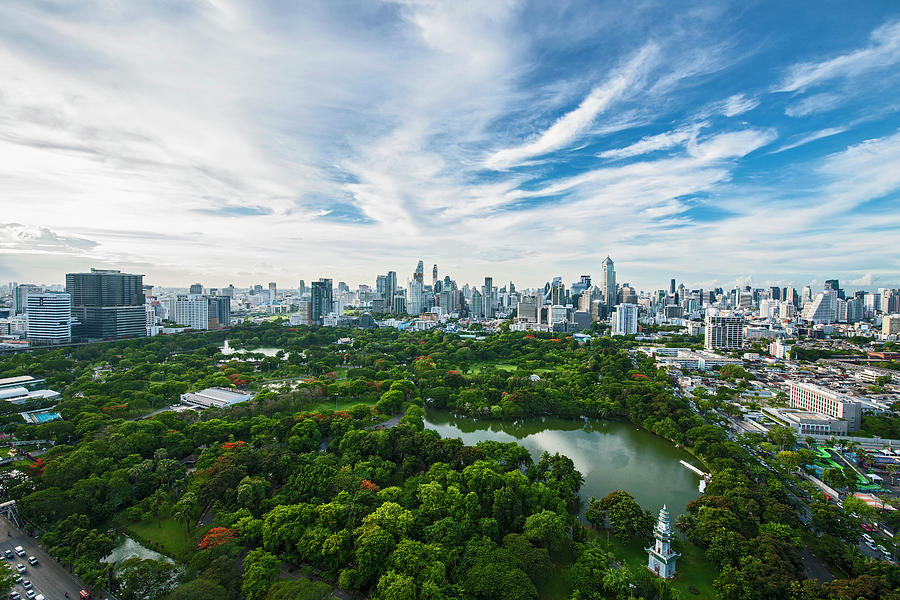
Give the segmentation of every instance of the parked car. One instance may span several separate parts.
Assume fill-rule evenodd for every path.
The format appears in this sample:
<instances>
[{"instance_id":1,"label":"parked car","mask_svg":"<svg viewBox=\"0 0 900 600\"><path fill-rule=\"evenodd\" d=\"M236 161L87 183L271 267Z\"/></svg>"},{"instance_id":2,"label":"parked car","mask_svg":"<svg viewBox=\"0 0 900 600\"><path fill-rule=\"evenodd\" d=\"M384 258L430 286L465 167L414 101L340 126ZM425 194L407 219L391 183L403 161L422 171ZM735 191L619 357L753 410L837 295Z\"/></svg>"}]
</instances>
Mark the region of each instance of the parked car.
<instances>
[{"instance_id":1,"label":"parked car","mask_svg":"<svg viewBox=\"0 0 900 600\"><path fill-rule=\"evenodd\" d=\"M27 554L22 546L17 546L14 548L14 552L19 556L24 556Z\"/></svg>"},{"instance_id":2,"label":"parked car","mask_svg":"<svg viewBox=\"0 0 900 600\"><path fill-rule=\"evenodd\" d=\"M9 596L10 600L21 600L21 596L18 592L12 591L14 592L10 592Z\"/></svg>"},{"instance_id":3,"label":"parked car","mask_svg":"<svg viewBox=\"0 0 900 600\"><path fill-rule=\"evenodd\" d=\"M34 600L36 596L36 594L33 589L27 589L25 593L26 598L30 600Z\"/></svg>"},{"instance_id":4,"label":"parked car","mask_svg":"<svg viewBox=\"0 0 900 600\"><path fill-rule=\"evenodd\" d=\"M866 540L865 543L868 548L873 551L877 550L875 544L871 541Z\"/></svg>"},{"instance_id":5,"label":"parked car","mask_svg":"<svg viewBox=\"0 0 900 600\"><path fill-rule=\"evenodd\" d=\"M33 586L31 582L31 581L26 579L26 580L23 581L22 585L24 589L31 589Z\"/></svg>"},{"instance_id":6,"label":"parked car","mask_svg":"<svg viewBox=\"0 0 900 600\"><path fill-rule=\"evenodd\" d=\"M873 537L868 534L863 534L862 537L865 541L870 542L874 542Z\"/></svg>"},{"instance_id":7,"label":"parked car","mask_svg":"<svg viewBox=\"0 0 900 600\"><path fill-rule=\"evenodd\" d=\"M11 550L7 549L4 552L6 558L9 559L13 559L15 555L14 554Z\"/></svg>"},{"instance_id":8,"label":"parked car","mask_svg":"<svg viewBox=\"0 0 900 600\"><path fill-rule=\"evenodd\" d=\"M38 563L38 559L34 556L30 556L28 557L28 561L32 566L36 566L40 563Z\"/></svg>"},{"instance_id":9,"label":"parked car","mask_svg":"<svg viewBox=\"0 0 900 600\"><path fill-rule=\"evenodd\" d=\"M16 571L17 569L18 573L23 574L27 571L26 567L22 563L18 563L16 566Z\"/></svg>"}]
</instances>

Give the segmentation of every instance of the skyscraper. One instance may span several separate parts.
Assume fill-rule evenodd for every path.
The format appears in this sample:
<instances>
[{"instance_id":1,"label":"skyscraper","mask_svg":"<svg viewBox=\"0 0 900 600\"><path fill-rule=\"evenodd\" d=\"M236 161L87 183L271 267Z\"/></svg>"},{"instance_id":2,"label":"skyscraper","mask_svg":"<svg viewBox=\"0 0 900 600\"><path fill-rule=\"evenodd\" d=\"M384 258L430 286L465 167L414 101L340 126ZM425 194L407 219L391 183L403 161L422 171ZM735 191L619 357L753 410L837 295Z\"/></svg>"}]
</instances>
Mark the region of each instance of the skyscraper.
<instances>
[{"instance_id":1,"label":"skyscraper","mask_svg":"<svg viewBox=\"0 0 900 600\"><path fill-rule=\"evenodd\" d=\"M483 314L485 318L494 318L493 289L492 277L485 277L482 292Z\"/></svg>"},{"instance_id":2,"label":"skyscraper","mask_svg":"<svg viewBox=\"0 0 900 600\"><path fill-rule=\"evenodd\" d=\"M719 349L728 350L738 350L742 348L743 340L743 319L739 316L716 316L707 314L705 321L705 348L708 350L715 350Z\"/></svg>"},{"instance_id":3,"label":"skyscraper","mask_svg":"<svg viewBox=\"0 0 900 600\"><path fill-rule=\"evenodd\" d=\"M27 310L27 340L33 344L49 344L66 343L71 340L72 311L71 300L69 293L49 292L30 294L26 297Z\"/></svg>"},{"instance_id":4,"label":"skyscraper","mask_svg":"<svg viewBox=\"0 0 900 600\"><path fill-rule=\"evenodd\" d=\"M676 281L673 277L670 281L670 288L669 293L674 295L676 292Z\"/></svg>"},{"instance_id":5,"label":"skyscraper","mask_svg":"<svg viewBox=\"0 0 900 600\"><path fill-rule=\"evenodd\" d=\"M385 293L385 309L389 312L395 312L394 300L397 289L397 275L395 271L390 271L386 274Z\"/></svg>"},{"instance_id":6,"label":"skyscraper","mask_svg":"<svg viewBox=\"0 0 900 600\"><path fill-rule=\"evenodd\" d=\"M31 284L19 284L13 287L13 314L23 314L27 312L27 295L39 293L42 291L39 286Z\"/></svg>"},{"instance_id":7,"label":"skyscraper","mask_svg":"<svg viewBox=\"0 0 900 600\"><path fill-rule=\"evenodd\" d=\"M615 305L617 301L617 295L616 278L614 264L611 258L608 255L601 263L602 278L601 287L603 294L603 299L608 309L612 309Z\"/></svg>"},{"instance_id":8,"label":"skyscraper","mask_svg":"<svg viewBox=\"0 0 900 600\"><path fill-rule=\"evenodd\" d=\"M269 282L268 285L269 303L274 305L277 295L277 286L276 282Z\"/></svg>"},{"instance_id":9,"label":"skyscraper","mask_svg":"<svg viewBox=\"0 0 900 600\"><path fill-rule=\"evenodd\" d=\"M145 298L143 292L143 275L123 273L117 270L103 270L93 269L88 273L70 273L66 275L66 290L71 296L73 320L79 322L73 329L73 334L89 338L115 338L146 335L146 319Z\"/></svg>"},{"instance_id":10,"label":"skyscraper","mask_svg":"<svg viewBox=\"0 0 900 600\"><path fill-rule=\"evenodd\" d=\"M433 264L433 281L432 285L434 286L437 283L438 279L438 268L437 264Z\"/></svg>"},{"instance_id":11,"label":"skyscraper","mask_svg":"<svg viewBox=\"0 0 900 600\"><path fill-rule=\"evenodd\" d=\"M193 295L199 295L203 293L203 287L201 283L193 283L195 284L191 284L189 289L189 293Z\"/></svg>"},{"instance_id":12,"label":"skyscraper","mask_svg":"<svg viewBox=\"0 0 900 600\"><path fill-rule=\"evenodd\" d=\"M312 282L311 287L311 299L310 320L312 324L321 325L325 316L332 312L333 298L333 291L332 280L327 278L320 278L321 280Z\"/></svg>"}]
</instances>

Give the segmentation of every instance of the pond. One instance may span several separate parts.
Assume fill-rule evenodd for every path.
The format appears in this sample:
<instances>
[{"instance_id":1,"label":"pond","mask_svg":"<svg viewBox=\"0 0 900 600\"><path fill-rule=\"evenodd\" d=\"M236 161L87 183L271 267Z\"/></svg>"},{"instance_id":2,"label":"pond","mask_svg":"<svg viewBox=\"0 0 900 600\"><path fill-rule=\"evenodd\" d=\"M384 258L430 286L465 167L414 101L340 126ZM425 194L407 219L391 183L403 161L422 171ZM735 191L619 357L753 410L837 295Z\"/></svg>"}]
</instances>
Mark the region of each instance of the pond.
<instances>
[{"instance_id":1,"label":"pond","mask_svg":"<svg viewBox=\"0 0 900 600\"><path fill-rule=\"evenodd\" d=\"M229 345L229 341L227 339L220 348L221 353L227 356L237 354L244 354L250 352L262 354L266 356L275 356L281 349L277 348L263 347L257 348L250 350L233 348Z\"/></svg>"},{"instance_id":2,"label":"pond","mask_svg":"<svg viewBox=\"0 0 900 600\"><path fill-rule=\"evenodd\" d=\"M150 559L172 563L174 562L171 558L147 548L128 536L122 536L119 545L115 547L110 555L102 559L102 562L116 564L127 559L131 558Z\"/></svg>"},{"instance_id":3,"label":"pond","mask_svg":"<svg viewBox=\"0 0 900 600\"><path fill-rule=\"evenodd\" d=\"M530 451L535 461L543 451L567 455L585 478L580 493L583 513L586 502L591 496L600 498L615 490L625 490L633 496L641 506L655 514L665 503L674 518L684 513L686 504L699 496L700 477L678 462L683 460L705 471L704 465L689 453L666 440L626 422L593 419L531 418L508 422L460 417L443 410L426 409L425 426L438 432L442 438L458 437L468 446L487 439L503 442L515 441Z\"/></svg>"}]
</instances>

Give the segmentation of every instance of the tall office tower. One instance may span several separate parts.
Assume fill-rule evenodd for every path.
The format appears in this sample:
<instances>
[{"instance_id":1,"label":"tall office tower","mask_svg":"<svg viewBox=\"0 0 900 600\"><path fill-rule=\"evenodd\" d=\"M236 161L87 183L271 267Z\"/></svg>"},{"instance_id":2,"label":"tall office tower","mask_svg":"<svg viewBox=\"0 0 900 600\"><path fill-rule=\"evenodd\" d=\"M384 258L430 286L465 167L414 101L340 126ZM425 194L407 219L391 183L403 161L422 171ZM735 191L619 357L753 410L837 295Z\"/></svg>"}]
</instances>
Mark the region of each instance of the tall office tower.
<instances>
[{"instance_id":1,"label":"tall office tower","mask_svg":"<svg viewBox=\"0 0 900 600\"><path fill-rule=\"evenodd\" d=\"M424 270L423 261L419 260L416 266L414 274L414 279L424 284Z\"/></svg>"},{"instance_id":2,"label":"tall office tower","mask_svg":"<svg viewBox=\"0 0 900 600\"><path fill-rule=\"evenodd\" d=\"M836 322L837 318L837 305L838 297L835 291L829 289L816 295L816 297L805 305L801 314L801 319L816 324L830 324Z\"/></svg>"},{"instance_id":3,"label":"tall office tower","mask_svg":"<svg viewBox=\"0 0 900 600\"><path fill-rule=\"evenodd\" d=\"M492 277L485 277L481 292L482 296L483 310L483 314L485 318L494 318L493 289L493 282Z\"/></svg>"},{"instance_id":4,"label":"tall office tower","mask_svg":"<svg viewBox=\"0 0 900 600\"><path fill-rule=\"evenodd\" d=\"M627 303L625 304L619 304L614 311L612 319L612 335L623 335L636 334L638 325L638 305Z\"/></svg>"},{"instance_id":5,"label":"tall office tower","mask_svg":"<svg viewBox=\"0 0 900 600\"><path fill-rule=\"evenodd\" d=\"M471 318L475 319L479 319L483 317L483 303L482 301L483 297L481 293L476 289L475 289L472 294L470 306L470 312Z\"/></svg>"},{"instance_id":6,"label":"tall office tower","mask_svg":"<svg viewBox=\"0 0 900 600\"><path fill-rule=\"evenodd\" d=\"M516 288L513 282L511 280L509 283L509 293L512 294L516 293Z\"/></svg>"},{"instance_id":7,"label":"tall office tower","mask_svg":"<svg viewBox=\"0 0 900 600\"><path fill-rule=\"evenodd\" d=\"M617 299L617 291L614 264L611 258L608 256L601 262L602 278L601 288L603 292L603 298L609 311L615 306ZM674 287L674 279L673 284Z\"/></svg>"},{"instance_id":8,"label":"tall office tower","mask_svg":"<svg viewBox=\"0 0 900 600\"><path fill-rule=\"evenodd\" d=\"M637 294L634 288L627 283L624 283L619 290L617 300L620 304L624 303L637 305Z\"/></svg>"},{"instance_id":9,"label":"tall office tower","mask_svg":"<svg viewBox=\"0 0 900 600\"><path fill-rule=\"evenodd\" d=\"M802 306L810 302L812 298L811 286L806 285L803 286L800 300L801 307Z\"/></svg>"},{"instance_id":10,"label":"tall office tower","mask_svg":"<svg viewBox=\"0 0 900 600\"><path fill-rule=\"evenodd\" d=\"M900 313L900 289L886 289L882 291L881 297L880 308L882 314L895 314Z\"/></svg>"},{"instance_id":11,"label":"tall office tower","mask_svg":"<svg viewBox=\"0 0 900 600\"><path fill-rule=\"evenodd\" d=\"M235 288L233 284L229 284L229 286L221 289L221 295L230 298L234 298Z\"/></svg>"},{"instance_id":12,"label":"tall office tower","mask_svg":"<svg viewBox=\"0 0 900 600\"><path fill-rule=\"evenodd\" d=\"M782 291L782 301L788 302L796 306L799 304L799 295L794 287L785 287Z\"/></svg>"},{"instance_id":13,"label":"tall office tower","mask_svg":"<svg viewBox=\"0 0 900 600\"><path fill-rule=\"evenodd\" d=\"M15 315L27 313L27 295L39 293L42 291L39 286L31 284L17 284L13 290L13 314Z\"/></svg>"},{"instance_id":14,"label":"tall office tower","mask_svg":"<svg viewBox=\"0 0 900 600\"><path fill-rule=\"evenodd\" d=\"M845 299L844 292L840 287L839 280L835 279L831 280L826 280L823 288L827 291L834 291L839 299Z\"/></svg>"},{"instance_id":15,"label":"tall office tower","mask_svg":"<svg viewBox=\"0 0 900 600\"><path fill-rule=\"evenodd\" d=\"M276 282L269 282L268 287L269 303L272 304L274 303L277 297L277 287Z\"/></svg>"},{"instance_id":16,"label":"tall office tower","mask_svg":"<svg viewBox=\"0 0 900 600\"><path fill-rule=\"evenodd\" d=\"M715 350L737 350L741 349L743 342L743 320L741 316L707 315L705 321L705 348L710 351Z\"/></svg>"},{"instance_id":17,"label":"tall office tower","mask_svg":"<svg viewBox=\"0 0 900 600\"><path fill-rule=\"evenodd\" d=\"M230 298L226 296L207 297L208 305L208 329L218 329L230 326Z\"/></svg>"},{"instance_id":18,"label":"tall office tower","mask_svg":"<svg viewBox=\"0 0 900 600\"><path fill-rule=\"evenodd\" d=\"M303 296L307 291L307 287L304 280L302 278L299 282L298 291L298 295Z\"/></svg>"},{"instance_id":19,"label":"tall office tower","mask_svg":"<svg viewBox=\"0 0 900 600\"><path fill-rule=\"evenodd\" d=\"M386 274L385 293L385 300L386 298L385 306L388 312L396 312L393 302L397 289L397 275L395 271L390 271Z\"/></svg>"},{"instance_id":20,"label":"tall office tower","mask_svg":"<svg viewBox=\"0 0 900 600\"><path fill-rule=\"evenodd\" d=\"M376 279L376 298L384 300L387 296L387 275L378 275Z\"/></svg>"},{"instance_id":21,"label":"tall office tower","mask_svg":"<svg viewBox=\"0 0 900 600\"><path fill-rule=\"evenodd\" d=\"M550 287L549 299L551 305L566 305L566 291L563 283L561 277L554 277Z\"/></svg>"},{"instance_id":22,"label":"tall office tower","mask_svg":"<svg viewBox=\"0 0 900 600\"><path fill-rule=\"evenodd\" d=\"M432 285L434 288L434 286L438 281L438 268L437 264L433 264L433 281ZM433 290L436 291L438 290Z\"/></svg>"},{"instance_id":23,"label":"tall office tower","mask_svg":"<svg viewBox=\"0 0 900 600\"><path fill-rule=\"evenodd\" d=\"M771 286L768 290L768 298L772 300L779 301L782 299L781 294L781 288L777 286Z\"/></svg>"},{"instance_id":24,"label":"tall office tower","mask_svg":"<svg viewBox=\"0 0 900 600\"><path fill-rule=\"evenodd\" d=\"M71 342L72 309L71 300L69 293L49 292L29 294L26 299L27 309L27 338L30 344L57 344Z\"/></svg>"},{"instance_id":25,"label":"tall office tower","mask_svg":"<svg viewBox=\"0 0 900 600\"><path fill-rule=\"evenodd\" d=\"M673 277L670 281L670 286L669 293L674 295L676 292L676 281Z\"/></svg>"},{"instance_id":26,"label":"tall office tower","mask_svg":"<svg viewBox=\"0 0 900 600\"><path fill-rule=\"evenodd\" d=\"M129 336L146 336L146 311L142 283L143 275L123 273L117 270L103 270L93 269L88 273L70 273L66 275L66 290L71 296L73 324L73 335L91 338L117 338Z\"/></svg>"},{"instance_id":27,"label":"tall office tower","mask_svg":"<svg viewBox=\"0 0 900 600\"><path fill-rule=\"evenodd\" d=\"M191 284L189 289L189 293L193 295L199 295L203 293L203 287L201 283L193 283L195 284Z\"/></svg>"},{"instance_id":28,"label":"tall office tower","mask_svg":"<svg viewBox=\"0 0 900 600\"><path fill-rule=\"evenodd\" d=\"M855 323L865 319L865 304L863 298L855 297L847 300L847 323Z\"/></svg>"},{"instance_id":29,"label":"tall office tower","mask_svg":"<svg viewBox=\"0 0 900 600\"><path fill-rule=\"evenodd\" d=\"M338 284L337 288L339 293L349 293L350 291L349 285L345 282L341 281Z\"/></svg>"},{"instance_id":30,"label":"tall office tower","mask_svg":"<svg viewBox=\"0 0 900 600\"><path fill-rule=\"evenodd\" d=\"M517 312L517 320L521 322L534 323L538 323L539 311L541 303L536 295L523 295L518 301L516 310Z\"/></svg>"},{"instance_id":31,"label":"tall office tower","mask_svg":"<svg viewBox=\"0 0 900 600\"><path fill-rule=\"evenodd\" d=\"M321 325L325 316L332 312L333 308L333 293L332 280L327 278L320 278L320 280L312 282L311 287L311 299L310 320L311 324Z\"/></svg>"}]
</instances>

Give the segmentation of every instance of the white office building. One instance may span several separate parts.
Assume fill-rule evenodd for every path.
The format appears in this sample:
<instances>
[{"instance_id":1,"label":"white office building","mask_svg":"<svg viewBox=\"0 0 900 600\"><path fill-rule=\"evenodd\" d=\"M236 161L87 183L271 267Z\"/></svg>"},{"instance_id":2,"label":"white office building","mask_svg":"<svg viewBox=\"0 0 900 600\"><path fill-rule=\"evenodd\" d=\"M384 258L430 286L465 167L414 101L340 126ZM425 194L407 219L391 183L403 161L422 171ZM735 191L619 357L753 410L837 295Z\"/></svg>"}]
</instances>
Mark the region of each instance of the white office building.
<instances>
[{"instance_id":1,"label":"white office building","mask_svg":"<svg viewBox=\"0 0 900 600\"><path fill-rule=\"evenodd\" d=\"M172 304L173 310L169 317L180 325L199 330L205 330L209 329L209 303L206 297L190 295L177 295Z\"/></svg>"},{"instance_id":2,"label":"white office building","mask_svg":"<svg viewBox=\"0 0 900 600\"><path fill-rule=\"evenodd\" d=\"M741 316L725 315L707 315L705 321L705 348L710 351L717 350L738 350L742 348L743 342L743 320Z\"/></svg>"},{"instance_id":3,"label":"white office building","mask_svg":"<svg viewBox=\"0 0 900 600\"><path fill-rule=\"evenodd\" d=\"M805 305L801 314L801 319L816 324L831 324L837 321L837 302L838 298L836 292L829 290L827 291L818 293L815 298Z\"/></svg>"},{"instance_id":4,"label":"white office building","mask_svg":"<svg viewBox=\"0 0 900 600\"><path fill-rule=\"evenodd\" d=\"M807 383L792 381L790 385L790 407L822 413L836 418L845 419L848 423L848 431L852 432L859 430L861 422L861 408L860 403L845 395L837 393L822 387Z\"/></svg>"},{"instance_id":5,"label":"white office building","mask_svg":"<svg viewBox=\"0 0 900 600\"><path fill-rule=\"evenodd\" d=\"M612 319L612 335L628 335L637 333L638 323L638 306L635 304L626 303L616 306Z\"/></svg>"},{"instance_id":6,"label":"white office building","mask_svg":"<svg viewBox=\"0 0 900 600\"><path fill-rule=\"evenodd\" d=\"M29 294L26 299L27 337L30 344L54 344L71 342L72 317L71 296L67 293L47 293Z\"/></svg>"}]
</instances>

